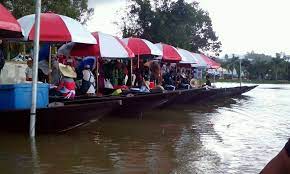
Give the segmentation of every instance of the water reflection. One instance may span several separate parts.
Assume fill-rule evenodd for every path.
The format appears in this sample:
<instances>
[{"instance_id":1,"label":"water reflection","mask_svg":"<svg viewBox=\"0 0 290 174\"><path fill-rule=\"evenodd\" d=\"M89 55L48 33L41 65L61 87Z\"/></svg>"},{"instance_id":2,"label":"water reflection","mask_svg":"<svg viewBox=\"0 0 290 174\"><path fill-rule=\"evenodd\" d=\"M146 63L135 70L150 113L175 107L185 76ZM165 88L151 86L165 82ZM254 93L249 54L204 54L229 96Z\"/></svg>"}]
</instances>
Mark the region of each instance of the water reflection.
<instances>
[{"instance_id":1,"label":"water reflection","mask_svg":"<svg viewBox=\"0 0 290 174\"><path fill-rule=\"evenodd\" d=\"M5 173L122 173L252 173L258 173L263 166L281 149L289 135L290 129L288 125L290 119L288 114L290 110L289 104L290 86L284 86L280 90L278 85L263 85L241 97L198 104L174 107L144 113L142 118L106 118L100 122L64 134L54 135L44 135L38 136L34 145L24 136L12 134L1 134L0 153L0 172Z\"/></svg>"}]
</instances>

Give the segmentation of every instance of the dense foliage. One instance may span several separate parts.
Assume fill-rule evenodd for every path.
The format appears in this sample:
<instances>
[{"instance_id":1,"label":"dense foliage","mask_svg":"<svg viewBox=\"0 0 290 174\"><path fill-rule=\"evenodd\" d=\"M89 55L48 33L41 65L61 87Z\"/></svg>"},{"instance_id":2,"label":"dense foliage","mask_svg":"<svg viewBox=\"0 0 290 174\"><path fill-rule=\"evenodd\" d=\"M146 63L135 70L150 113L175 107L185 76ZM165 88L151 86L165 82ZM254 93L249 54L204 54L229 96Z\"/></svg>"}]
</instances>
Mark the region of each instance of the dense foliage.
<instances>
[{"instance_id":1,"label":"dense foliage","mask_svg":"<svg viewBox=\"0 0 290 174\"><path fill-rule=\"evenodd\" d=\"M42 0L42 12L53 12L59 14L65 15L82 22L82 23L86 23L89 18L93 15L94 9L90 8L88 8L88 0ZM5 7L9 9L16 18L19 18L23 16L35 13L35 7L34 9L35 0L0 0L0 4L1 2Z\"/></svg>"},{"instance_id":2,"label":"dense foliage","mask_svg":"<svg viewBox=\"0 0 290 174\"><path fill-rule=\"evenodd\" d=\"M285 55L286 54L277 53L275 57L263 54L259 54L252 52L251 53L247 53L242 60L242 70L247 78L257 80L290 80L290 71L289 73L290 65L290 57ZM231 56L231 58L227 55L226 54L224 61L222 61L222 67L232 72L234 68L239 72L239 57L234 55Z\"/></svg>"},{"instance_id":3,"label":"dense foliage","mask_svg":"<svg viewBox=\"0 0 290 174\"><path fill-rule=\"evenodd\" d=\"M195 52L207 51L216 55L220 54L221 43L212 27L212 22L207 12L200 8L198 2L188 3L183 0L129 0L129 5L127 6L126 13L119 24L121 28L124 37L134 36L144 38L156 43L161 42L166 43Z\"/></svg>"}]
</instances>

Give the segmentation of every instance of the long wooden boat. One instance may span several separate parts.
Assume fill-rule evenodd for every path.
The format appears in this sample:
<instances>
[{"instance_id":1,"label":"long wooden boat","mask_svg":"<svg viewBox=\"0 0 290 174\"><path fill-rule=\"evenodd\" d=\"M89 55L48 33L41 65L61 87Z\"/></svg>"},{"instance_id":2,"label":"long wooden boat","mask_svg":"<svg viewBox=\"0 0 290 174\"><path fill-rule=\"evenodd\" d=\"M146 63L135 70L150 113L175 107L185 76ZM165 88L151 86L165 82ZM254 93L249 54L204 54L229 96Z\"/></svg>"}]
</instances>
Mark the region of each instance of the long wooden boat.
<instances>
[{"instance_id":1,"label":"long wooden boat","mask_svg":"<svg viewBox=\"0 0 290 174\"><path fill-rule=\"evenodd\" d=\"M252 86L243 86L239 87L223 88L214 88L209 90L214 91L215 94L209 97L210 100L214 99L219 98L231 97L238 96L251 90L257 87L259 85L256 85Z\"/></svg>"},{"instance_id":2,"label":"long wooden boat","mask_svg":"<svg viewBox=\"0 0 290 174\"><path fill-rule=\"evenodd\" d=\"M100 102L77 104L66 104L66 102L64 106L53 107L47 108L37 109L36 126L36 131L45 133L58 132L63 132L83 125L88 123L93 122L101 118L105 115L109 113L121 104L119 100L113 100L111 101ZM0 111L0 129L3 131L19 131L28 133L30 124L30 110L14 110Z\"/></svg>"},{"instance_id":3,"label":"long wooden boat","mask_svg":"<svg viewBox=\"0 0 290 174\"><path fill-rule=\"evenodd\" d=\"M110 115L119 116L130 116L138 114L156 108L163 106L165 104L173 98L178 95L179 95L179 91L165 91L163 92L136 94L121 96L98 97L80 97L73 100L67 100L60 98L51 98L50 102L51 101L56 102L62 102L66 104L82 104L100 102L114 101L116 100L120 101L120 106L115 108L111 111Z\"/></svg>"},{"instance_id":4,"label":"long wooden boat","mask_svg":"<svg viewBox=\"0 0 290 174\"><path fill-rule=\"evenodd\" d=\"M60 102L65 106L52 107L40 109L37 110L37 115L36 132L63 132L97 120L106 115L125 116L135 114L134 115L160 107L166 107L172 104L182 104L186 103L191 104L205 100L212 100L217 98L230 97L240 95L256 87L257 86L241 86L243 87L227 88L201 89L183 90L169 91L154 93L122 96L100 97L93 97L79 98L75 100L68 101L63 99L54 99L54 101ZM29 131L30 115L30 110L9 110L7 111L0 111L1 118L0 123L0 129L7 131Z\"/></svg>"},{"instance_id":5,"label":"long wooden boat","mask_svg":"<svg viewBox=\"0 0 290 174\"><path fill-rule=\"evenodd\" d=\"M255 86L244 86L240 87L222 88L210 88L208 89L204 88L185 90L179 90L178 93L180 95L177 95L169 101L166 105L171 105L190 104L195 104L193 103L204 101L211 100L228 97L232 97L240 95L253 89L257 87L257 85Z\"/></svg>"},{"instance_id":6,"label":"long wooden boat","mask_svg":"<svg viewBox=\"0 0 290 174\"><path fill-rule=\"evenodd\" d=\"M239 95L248 91L256 87L257 86L241 86L243 87L225 88L219 88L205 89L205 88L185 90L167 91L157 93L135 94L136 95L101 97L80 97L73 100L66 100L62 98L53 98L52 101L63 102L67 104L81 104L99 102L119 100L121 102L120 106L113 109L110 115L121 116L127 115L129 116L144 112L151 110L155 108L163 107L167 107L171 105L188 104L192 104L196 102L203 101L203 100L227 97Z\"/></svg>"}]
</instances>

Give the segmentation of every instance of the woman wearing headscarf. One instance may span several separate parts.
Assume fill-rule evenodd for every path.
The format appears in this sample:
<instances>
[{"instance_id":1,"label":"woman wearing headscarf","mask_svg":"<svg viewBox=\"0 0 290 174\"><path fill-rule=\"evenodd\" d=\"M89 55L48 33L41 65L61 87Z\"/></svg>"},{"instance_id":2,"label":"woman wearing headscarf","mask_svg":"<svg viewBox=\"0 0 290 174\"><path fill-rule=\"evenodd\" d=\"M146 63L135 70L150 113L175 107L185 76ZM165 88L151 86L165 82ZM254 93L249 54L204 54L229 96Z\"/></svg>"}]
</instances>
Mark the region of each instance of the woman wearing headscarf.
<instances>
[{"instance_id":1,"label":"woman wearing headscarf","mask_svg":"<svg viewBox=\"0 0 290 174\"><path fill-rule=\"evenodd\" d=\"M93 73L91 72L90 65L86 65L85 64L84 69L82 72L83 77L82 79L82 83L80 89L82 94L90 95L94 95L95 93L95 79Z\"/></svg>"}]
</instances>

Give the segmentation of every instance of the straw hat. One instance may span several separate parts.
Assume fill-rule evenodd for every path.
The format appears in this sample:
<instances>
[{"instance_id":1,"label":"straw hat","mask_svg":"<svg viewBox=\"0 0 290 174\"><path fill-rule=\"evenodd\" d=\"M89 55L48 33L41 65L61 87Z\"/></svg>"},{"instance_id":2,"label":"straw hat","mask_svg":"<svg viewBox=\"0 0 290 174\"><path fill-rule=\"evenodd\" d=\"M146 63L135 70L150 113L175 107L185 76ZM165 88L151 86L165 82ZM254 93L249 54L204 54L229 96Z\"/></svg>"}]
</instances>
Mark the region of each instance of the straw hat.
<instances>
[{"instance_id":1,"label":"straw hat","mask_svg":"<svg viewBox=\"0 0 290 174\"><path fill-rule=\"evenodd\" d=\"M144 66L150 67L153 62L153 60L149 61L148 60L145 64L144 62Z\"/></svg>"},{"instance_id":2,"label":"straw hat","mask_svg":"<svg viewBox=\"0 0 290 174\"><path fill-rule=\"evenodd\" d=\"M62 64L63 63L59 63L59 69L63 76L72 78L76 78L77 76L76 72L74 70L71 66Z\"/></svg>"},{"instance_id":3,"label":"straw hat","mask_svg":"<svg viewBox=\"0 0 290 174\"><path fill-rule=\"evenodd\" d=\"M198 85L198 83L196 79L191 79L190 81L190 85L192 88L196 88Z\"/></svg>"}]
</instances>

